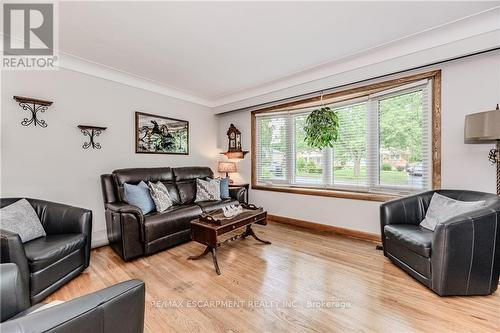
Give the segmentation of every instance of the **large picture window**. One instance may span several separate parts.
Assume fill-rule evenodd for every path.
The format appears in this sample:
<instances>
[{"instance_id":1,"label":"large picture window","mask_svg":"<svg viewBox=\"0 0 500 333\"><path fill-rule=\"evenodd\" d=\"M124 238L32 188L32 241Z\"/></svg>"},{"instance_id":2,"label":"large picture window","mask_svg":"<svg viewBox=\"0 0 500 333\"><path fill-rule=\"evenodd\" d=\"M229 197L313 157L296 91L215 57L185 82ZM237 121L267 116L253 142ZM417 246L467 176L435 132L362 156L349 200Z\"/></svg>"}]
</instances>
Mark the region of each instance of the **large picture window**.
<instances>
[{"instance_id":1,"label":"large picture window","mask_svg":"<svg viewBox=\"0 0 500 333\"><path fill-rule=\"evenodd\" d=\"M379 84L335 94L322 100L320 105L316 100L308 100L266 110L253 112L253 150L252 159L253 169L252 184L254 188L323 195L344 196L349 192L354 199L358 193L362 193L361 199L385 200L391 196L405 195L430 189L439 181L439 137L439 127L438 120L439 102L436 76L440 72L432 72L428 76L422 75L411 78ZM338 115L340 127L337 140L333 148L317 149L306 145L304 128L308 114L322 104L330 107Z\"/></svg>"}]
</instances>

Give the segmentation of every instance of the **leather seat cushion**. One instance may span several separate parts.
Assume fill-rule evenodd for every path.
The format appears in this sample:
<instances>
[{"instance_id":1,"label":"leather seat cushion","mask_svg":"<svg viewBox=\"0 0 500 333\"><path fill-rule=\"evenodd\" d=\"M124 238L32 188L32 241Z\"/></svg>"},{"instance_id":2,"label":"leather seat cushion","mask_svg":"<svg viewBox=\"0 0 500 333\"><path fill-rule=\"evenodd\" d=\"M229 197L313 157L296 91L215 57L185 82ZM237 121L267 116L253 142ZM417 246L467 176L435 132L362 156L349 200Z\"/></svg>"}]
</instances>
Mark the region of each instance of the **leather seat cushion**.
<instances>
[{"instance_id":1,"label":"leather seat cushion","mask_svg":"<svg viewBox=\"0 0 500 333\"><path fill-rule=\"evenodd\" d=\"M385 237L391 241L396 243L400 246L404 247L424 257L430 258L432 245L433 232L417 225L399 224L395 224L391 225L386 225L384 228Z\"/></svg>"},{"instance_id":2,"label":"leather seat cushion","mask_svg":"<svg viewBox=\"0 0 500 333\"><path fill-rule=\"evenodd\" d=\"M385 244L385 249L389 258L398 266L422 283L430 287L431 279L431 258L425 257L418 254L401 245L401 244L395 241L387 241Z\"/></svg>"},{"instance_id":3,"label":"leather seat cushion","mask_svg":"<svg viewBox=\"0 0 500 333\"><path fill-rule=\"evenodd\" d=\"M85 264L85 248L83 247L78 249L54 263L41 270L30 272L30 297L38 299L38 301L42 300L47 295L51 293L50 288L53 291L64 284L61 280L67 279L68 275L76 276L80 272L84 270Z\"/></svg>"},{"instance_id":4,"label":"leather seat cushion","mask_svg":"<svg viewBox=\"0 0 500 333\"><path fill-rule=\"evenodd\" d=\"M59 260L71 254L77 250L85 247L86 237L84 234L55 234L35 239L24 244L25 251L31 273L45 268Z\"/></svg>"},{"instance_id":5,"label":"leather seat cushion","mask_svg":"<svg viewBox=\"0 0 500 333\"><path fill-rule=\"evenodd\" d=\"M199 206L205 213L214 211L215 210L220 209L225 206L233 204L238 204L240 203L236 200L232 199L223 199L225 200L215 201L205 201L195 202L195 204Z\"/></svg>"},{"instance_id":6,"label":"leather seat cushion","mask_svg":"<svg viewBox=\"0 0 500 333\"><path fill-rule=\"evenodd\" d=\"M160 213L156 212L145 215L145 222L144 220L146 243L166 236L180 231L190 229L190 221L198 217L202 212L201 208L196 205L182 205L178 206L172 206L165 211Z\"/></svg>"}]
</instances>

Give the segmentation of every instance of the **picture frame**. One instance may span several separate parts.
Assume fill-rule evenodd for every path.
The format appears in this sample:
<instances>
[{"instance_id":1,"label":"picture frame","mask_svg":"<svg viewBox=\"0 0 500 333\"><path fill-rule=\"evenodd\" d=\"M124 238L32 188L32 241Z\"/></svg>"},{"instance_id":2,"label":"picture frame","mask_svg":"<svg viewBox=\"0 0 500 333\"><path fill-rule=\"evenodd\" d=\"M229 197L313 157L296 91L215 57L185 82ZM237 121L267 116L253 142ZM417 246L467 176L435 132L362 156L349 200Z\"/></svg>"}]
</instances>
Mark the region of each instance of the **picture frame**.
<instances>
[{"instance_id":1,"label":"picture frame","mask_svg":"<svg viewBox=\"0 0 500 333\"><path fill-rule=\"evenodd\" d=\"M189 121L147 113L139 112L135 112L135 152L139 154L164 154L185 155L189 155Z\"/></svg>"}]
</instances>

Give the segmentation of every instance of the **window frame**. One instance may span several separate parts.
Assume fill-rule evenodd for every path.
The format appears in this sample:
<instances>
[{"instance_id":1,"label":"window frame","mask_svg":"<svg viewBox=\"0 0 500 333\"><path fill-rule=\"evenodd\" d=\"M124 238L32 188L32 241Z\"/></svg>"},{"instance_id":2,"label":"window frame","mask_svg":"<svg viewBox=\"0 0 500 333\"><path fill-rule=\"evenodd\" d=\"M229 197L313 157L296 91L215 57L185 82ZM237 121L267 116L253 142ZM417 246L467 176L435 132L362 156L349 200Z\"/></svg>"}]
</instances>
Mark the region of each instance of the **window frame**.
<instances>
[{"instance_id":1,"label":"window frame","mask_svg":"<svg viewBox=\"0 0 500 333\"><path fill-rule=\"evenodd\" d=\"M427 79L431 81L431 94L430 98L431 108L431 148L432 162L431 160L432 189L439 189L441 185L441 70L435 70L427 72L421 73L408 76L337 91L323 95L323 99L336 98L341 98L344 96L359 96L368 95L377 90L387 90L423 80ZM270 113L289 107L296 107L302 104L321 101L321 96L317 96L280 104L252 111L251 116L251 189L308 195L343 198L373 201L387 201L400 197L401 195L394 194L360 191L356 191L351 189L343 190L340 188L327 188L319 186L290 184L286 186L280 186L279 184L267 185L257 183L257 149L256 120L257 114Z\"/></svg>"}]
</instances>

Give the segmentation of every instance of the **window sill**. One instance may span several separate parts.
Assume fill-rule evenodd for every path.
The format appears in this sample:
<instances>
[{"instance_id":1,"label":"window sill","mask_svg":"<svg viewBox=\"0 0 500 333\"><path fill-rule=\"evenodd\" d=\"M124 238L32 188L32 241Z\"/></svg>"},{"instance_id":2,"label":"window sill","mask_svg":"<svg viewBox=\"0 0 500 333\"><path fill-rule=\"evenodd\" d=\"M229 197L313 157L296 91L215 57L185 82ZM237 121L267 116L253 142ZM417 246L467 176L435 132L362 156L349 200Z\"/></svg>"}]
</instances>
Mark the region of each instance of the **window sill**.
<instances>
[{"instance_id":1,"label":"window sill","mask_svg":"<svg viewBox=\"0 0 500 333\"><path fill-rule=\"evenodd\" d=\"M317 189L297 187L269 186L259 185L252 184L252 189L257 190L280 192L287 193L318 196L331 197L359 200L374 201L379 202L383 202L399 198L401 197L397 195L385 194L374 193L360 192L346 191L326 189Z\"/></svg>"}]
</instances>

